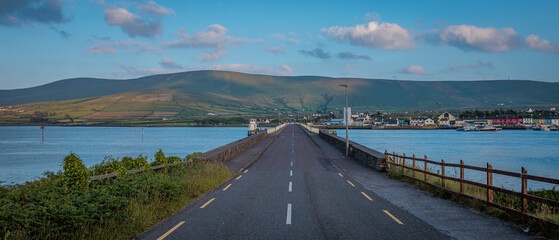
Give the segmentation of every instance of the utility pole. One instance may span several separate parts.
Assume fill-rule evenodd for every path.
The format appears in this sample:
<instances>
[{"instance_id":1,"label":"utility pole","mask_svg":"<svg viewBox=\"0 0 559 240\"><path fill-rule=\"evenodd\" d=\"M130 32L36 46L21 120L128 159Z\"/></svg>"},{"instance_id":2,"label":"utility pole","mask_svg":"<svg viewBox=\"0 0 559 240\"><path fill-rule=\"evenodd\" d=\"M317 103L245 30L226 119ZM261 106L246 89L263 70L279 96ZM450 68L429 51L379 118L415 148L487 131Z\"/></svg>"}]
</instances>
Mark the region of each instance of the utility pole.
<instances>
[{"instance_id":1,"label":"utility pole","mask_svg":"<svg viewBox=\"0 0 559 240\"><path fill-rule=\"evenodd\" d=\"M348 85L346 84L342 85L340 85L338 86L345 87L345 92L346 106L344 111L345 113L345 117L344 121L346 126L346 156L349 156L349 146L348 131L349 121L347 120L351 118L351 116L349 116L348 107L348 98L347 91Z\"/></svg>"}]
</instances>

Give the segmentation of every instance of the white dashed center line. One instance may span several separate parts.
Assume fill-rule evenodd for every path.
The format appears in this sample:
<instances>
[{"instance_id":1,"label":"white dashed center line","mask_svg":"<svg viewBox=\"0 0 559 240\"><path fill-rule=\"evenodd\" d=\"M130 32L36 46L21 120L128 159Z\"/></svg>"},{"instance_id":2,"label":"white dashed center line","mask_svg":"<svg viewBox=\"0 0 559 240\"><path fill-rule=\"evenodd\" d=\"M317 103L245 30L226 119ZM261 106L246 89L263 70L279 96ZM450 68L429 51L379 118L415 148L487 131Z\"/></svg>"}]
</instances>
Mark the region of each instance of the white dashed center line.
<instances>
[{"instance_id":1,"label":"white dashed center line","mask_svg":"<svg viewBox=\"0 0 559 240\"><path fill-rule=\"evenodd\" d=\"M291 225L291 220L292 206L293 205L289 204L287 206L287 212L286 225Z\"/></svg>"}]
</instances>

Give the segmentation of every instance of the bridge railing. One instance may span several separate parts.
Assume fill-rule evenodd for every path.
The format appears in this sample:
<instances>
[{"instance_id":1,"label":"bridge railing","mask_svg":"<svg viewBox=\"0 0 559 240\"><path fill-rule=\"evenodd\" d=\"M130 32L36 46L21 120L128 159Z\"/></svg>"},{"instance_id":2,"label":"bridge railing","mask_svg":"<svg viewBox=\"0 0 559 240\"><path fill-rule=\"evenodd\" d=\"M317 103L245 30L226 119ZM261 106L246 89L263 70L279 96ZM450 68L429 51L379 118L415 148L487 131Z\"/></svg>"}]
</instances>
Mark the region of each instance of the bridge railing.
<instances>
[{"instance_id":1,"label":"bridge railing","mask_svg":"<svg viewBox=\"0 0 559 240\"><path fill-rule=\"evenodd\" d=\"M475 200L484 201L486 205L500 209L530 219L543 222L555 227L559 227L558 223L544 219L529 213L528 204L529 200L544 204L550 207L552 214L559 214L559 201L552 199L528 194L527 180L535 181L553 184L559 184L559 179L536 176L527 174L527 171L523 166L520 173L494 169L488 162L486 168L482 167L467 165L461 160L459 164L451 163L447 163L443 160L440 162L428 160L426 155L424 158L418 158L414 155L410 156L404 154L388 153L385 149L386 162L390 170L397 171L399 175L431 186L443 190L452 194ZM493 174L497 174L521 179L521 192L514 191L493 185ZM513 206L505 206L494 202L494 191L514 196L521 199L521 205L518 210ZM464 173L464 169L484 172L486 175L486 182L482 183L465 179ZM458 177L448 176L445 168L458 168L460 173ZM436 172L430 170L429 164L434 165L441 170Z\"/></svg>"},{"instance_id":2,"label":"bridge railing","mask_svg":"<svg viewBox=\"0 0 559 240\"><path fill-rule=\"evenodd\" d=\"M320 130L319 128L315 128L305 124L299 123L299 125L306 129L310 132L317 134L319 134Z\"/></svg>"},{"instance_id":3,"label":"bridge railing","mask_svg":"<svg viewBox=\"0 0 559 240\"><path fill-rule=\"evenodd\" d=\"M277 126L273 128L266 129L266 132L269 134L273 133L278 131L287 125L287 123L283 123L283 124Z\"/></svg>"}]
</instances>

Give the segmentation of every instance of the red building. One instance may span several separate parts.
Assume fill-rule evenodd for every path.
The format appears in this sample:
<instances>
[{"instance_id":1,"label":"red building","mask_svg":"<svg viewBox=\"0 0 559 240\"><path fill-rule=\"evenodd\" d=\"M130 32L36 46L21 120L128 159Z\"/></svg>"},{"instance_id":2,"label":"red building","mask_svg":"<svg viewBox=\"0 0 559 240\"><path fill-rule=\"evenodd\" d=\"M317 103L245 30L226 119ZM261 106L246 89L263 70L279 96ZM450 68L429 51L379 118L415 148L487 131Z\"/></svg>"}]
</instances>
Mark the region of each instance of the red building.
<instances>
[{"instance_id":1,"label":"red building","mask_svg":"<svg viewBox=\"0 0 559 240\"><path fill-rule=\"evenodd\" d=\"M493 124L504 125L518 125L523 124L523 119L522 117L518 117L514 115L500 115L493 119Z\"/></svg>"}]
</instances>

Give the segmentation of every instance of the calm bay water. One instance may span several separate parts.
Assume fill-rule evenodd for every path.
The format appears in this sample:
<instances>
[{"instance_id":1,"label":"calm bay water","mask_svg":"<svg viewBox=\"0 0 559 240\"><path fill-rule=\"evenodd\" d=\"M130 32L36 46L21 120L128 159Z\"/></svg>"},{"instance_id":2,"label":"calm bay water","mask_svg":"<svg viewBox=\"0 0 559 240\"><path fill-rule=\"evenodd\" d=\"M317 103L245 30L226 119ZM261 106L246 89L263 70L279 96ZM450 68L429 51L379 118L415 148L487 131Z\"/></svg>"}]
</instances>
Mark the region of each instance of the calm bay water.
<instances>
[{"instance_id":1,"label":"calm bay water","mask_svg":"<svg viewBox=\"0 0 559 240\"><path fill-rule=\"evenodd\" d=\"M461 159L468 165L486 167L486 163L490 163L494 169L506 170L520 173L521 167L525 167L529 174L554 178L559 178L559 132L550 132L527 130L505 130L497 132L459 132L452 130L349 130L349 139L368 147L382 152L386 150L400 154L404 153L408 156L413 154L421 158L426 154L430 160L440 161L442 159L450 163L459 163ZM521 182L519 178L514 178L498 175L494 175L494 185L503 186L510 189L519 190ZM465 174L468 179L485 182L486 178L485 173L465 170ZM530 189L550 188L557 185L539 183L534 181L527 181ZM459 169L447 168L446 174L459 176ZM345 138L345 130L338 130L338 135ZM432 165L433 170L440 169Z\"/></svg>"},{"instance_id":2,"label":"calm bay water","mask_svg":"<svg viewBox=\"0 0 559 240\"><path fill-rule=\"evenodd\" d=\"M41 138L41 131L39 127L0 127L0 179L4 184L23 183L37 178L45 171L57 171L61 169L63 158L71 152L78 154L87 166L101 162L106 155L116 157L144 155L153 159L153 154L161 148L167 156L173 155L183 157L192 152L204 152L245 137L247 128L144 128L142 137L142 129L138 127L46 127L44 142ZM427 155L429 159L457 163L462 159L466 164L484 167L488 161L494 168L517 172L524 166L530 174L548 177L559 178L559 132L551 132L514 130L495 132L459 132L451 130L350 130L350 139L375 150L411 154L419 156ZM495 176L493 184L517 190L520 186L520 180L514 178ZM475 171L465 171L468 179L485 182L485 175ZM550 188L554 186L528 181L531 189ZM450 175L459 174L452 168L448 168L446 172ZM345 136L344 130L338 130L338 135Z\"/></svg>"},{"instance_id":3,"label":"calm bay water","mask_svg":"<svg viewBox=\"0 0 559 240\"><path fill-rule=\"evenodd\" d=\"M153 160L153 154L160 149L168 156L177 156L184 157L191 152L204 152L245 137L247 133L247 128L176 128L172 127L156 128L144 128L142 138L142 129L138 127L46 127L44 141L42 140L40 128L35 126L24 127L0 127L0 181L5 181L4 184L21 183L35 179L45 171L57 171L62 169L63 158L71 152L77 153L88 167L102 161L107 154L116 157L130 156L134 157L141 154Z\"/></svg>"}]
</instances>

